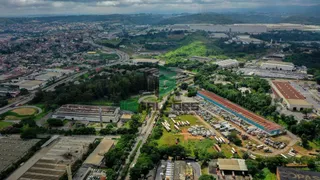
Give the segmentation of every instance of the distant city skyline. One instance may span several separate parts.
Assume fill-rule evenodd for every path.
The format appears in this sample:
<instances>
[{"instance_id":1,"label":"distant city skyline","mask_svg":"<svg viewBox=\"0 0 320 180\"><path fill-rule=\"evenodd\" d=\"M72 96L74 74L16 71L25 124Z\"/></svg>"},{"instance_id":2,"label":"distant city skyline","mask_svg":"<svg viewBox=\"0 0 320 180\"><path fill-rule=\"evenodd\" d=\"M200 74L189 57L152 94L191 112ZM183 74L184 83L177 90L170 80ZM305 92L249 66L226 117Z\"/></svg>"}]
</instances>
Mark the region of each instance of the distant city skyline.
<instances>
[{"instance_id":1,"label":"distant city skyline","mask_svg":"<svg viewBox=\"0 0 320 180\"><path fill-rule=\"evenodd\" d=\"M212 12L221 12L228 11L230 12L240 10L248 10L248 11L256 9L267 8L271 6L280 12L289 7L295 7L314 6L319 5L319 0L0 0L0 16L11 16L42 15L61 15L84 14L110 14L147 13L180 13L187 12L191 13Z\"/></svg>"}]
</instances>

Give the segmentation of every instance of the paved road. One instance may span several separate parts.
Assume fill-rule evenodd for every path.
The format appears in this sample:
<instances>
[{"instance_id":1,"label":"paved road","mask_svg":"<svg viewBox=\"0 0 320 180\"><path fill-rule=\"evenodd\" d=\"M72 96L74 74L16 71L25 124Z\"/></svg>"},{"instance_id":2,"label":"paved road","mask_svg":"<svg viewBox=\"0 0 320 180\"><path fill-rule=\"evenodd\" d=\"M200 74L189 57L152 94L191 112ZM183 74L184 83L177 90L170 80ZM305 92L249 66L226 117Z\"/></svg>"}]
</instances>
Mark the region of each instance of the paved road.
<instances>
[{"instance_id":1,"label":"paved road","mask_svg":"<svg viewBox=\"0 0 320 180\"><path fill-rule=\"evenodd\" d=\"M147 140L152 131L155 121L158 116L156 114L159 112L157 111L153 111L151 117L147 120L147 124L142 127L138 137L137 140L137 142L134 147L130 153L131 154L127 157L130 157L134 150L137 146L139 142L139 141L143 141L138 149L133 161L130 164L130 168L132 168L136 163L141 152L140 151L140 150L144 143L146 143ZM126 180L128 180L130 179L129 172L126 177ZM128 158L126 164L129 163L129 159Z\"/></svg>"}]
</instances>

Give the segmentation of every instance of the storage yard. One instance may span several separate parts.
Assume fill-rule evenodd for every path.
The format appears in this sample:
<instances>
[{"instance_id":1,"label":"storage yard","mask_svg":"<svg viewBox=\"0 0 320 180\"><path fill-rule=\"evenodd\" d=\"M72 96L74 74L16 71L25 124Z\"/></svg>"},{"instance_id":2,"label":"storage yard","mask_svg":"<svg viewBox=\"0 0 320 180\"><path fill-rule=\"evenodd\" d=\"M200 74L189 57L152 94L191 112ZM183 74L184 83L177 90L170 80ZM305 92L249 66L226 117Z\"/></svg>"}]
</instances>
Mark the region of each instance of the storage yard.
<instances>
[{"instance_id":1,"label":"storage yard","mask_svg":"<svg viewBox=\"0 0 320 180\"><path fill-rule=\"evenodd\" d=\"M239 153L242 154L238 150L229 145L229 140L221 134L219 133L199 116L195 115L181 115L174 118L169 118L162 122L161 126L163 126L163 133L162 137L158 141L158 145L168 145L179 144L187 148L193 153L195 149L199 149L206 150L209 152L223 152L227 157L231 157L235 154Z\"/></svg>"},{"instance_id":2,"label":"storage yard","mask_svg":"<svg viewBox=\"0 0 320 180\"><path fill-rule=\"evenodd\" d=\"M283 128L279 125L263 118L263 117L257 115L233 103L213 93L206 91L199 91L197 95L229 112L240 118L248 123L253 125L270 135L276 135L281 133Z\"/></svg>"},{"instance_id":3,"label":"storage yard","mask_svg":"<svg viewBox=\"0 0 320 180\"><path fill-rule=\"evenodd\" d=\"M7 137L0 137L0 145L1 143L0 150L0 172L4 171L5 170L18 161L25 155L26 155L31 148L38 142L41 140L37 139L27 140L23 140L18 136L11 136Z\"/></svg>"},{"instance_id":4,"label":"storage yard","mask_svg":"<svg viewBox=\"0 0 320 180\"><path fill-rule=\"evenodd\" d=\"M119 113L120 109L119 107L107 106L97 106L81 105L71 104L67 104L62 106L58 109L56 111L52 116L52 118L63 119L73 120L84 121L100 122L100 116L101 114L102 122L112 123L113 122L118 122L120 115Z\"/></svg>"},{"instance_id":5,"label":"storage yard","mask_svg":"<svg viewBox=\"0 0 320 180\"><path fill-rule=\"evenodd\" d=\"M232 113L217 105L212 103L211 101L207 101L200 96L195 98L200 101L200 111L197 112L197 114L205 119L215 130L217 136L222 135L226 139L232 132L236 132L239 139L243 142L241 143L242 147L238 147L233 150L229 148L227 151L240 149L241 151L245 151L249 152L251 158L254 159L257 157L254 154L263 156L276 155L286 156L286 158L293 156L300 156L300 154L307 155L309 151L294 151L297 147L296 144L299 140L296 136L289 132L285 135L279 135L274 137L259 128L258 128Z\"/></svg>"}]
</instances>

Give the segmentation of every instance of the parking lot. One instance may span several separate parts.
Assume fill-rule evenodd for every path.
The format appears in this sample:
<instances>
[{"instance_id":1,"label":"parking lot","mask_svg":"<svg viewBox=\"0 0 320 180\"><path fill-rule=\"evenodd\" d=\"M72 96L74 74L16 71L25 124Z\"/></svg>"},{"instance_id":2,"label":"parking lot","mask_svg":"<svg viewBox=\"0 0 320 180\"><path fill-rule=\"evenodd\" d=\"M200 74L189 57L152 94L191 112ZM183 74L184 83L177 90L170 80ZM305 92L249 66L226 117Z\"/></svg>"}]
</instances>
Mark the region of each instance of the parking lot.
<instances>
[{"instance_id":1,"label":"parking lot","mask_svg":"<svg viewBox=\"0 0 320 180\"><path fill-rule=\"evenodd\" d=\"M240 119L229 112L225 111L214 105L197 97L200 102L200 107L201 109L198 113L207 121L221 134L225 137L231 130L235 130L241 138L243 147L238 147L239 149L250 152L254 154L265 156L271 156L280 155L283 153L288 152L288 150L298 142L298 138L289 132L285 135L275 137L271 137L264 132L253 126L244 122ZM205 118L207 116L212 116L218 119L215 121L209 120L212 118ZM289 153L292 155L285 155L288 156L296 156L297 154Z\"/></svg>"}]
</instances>

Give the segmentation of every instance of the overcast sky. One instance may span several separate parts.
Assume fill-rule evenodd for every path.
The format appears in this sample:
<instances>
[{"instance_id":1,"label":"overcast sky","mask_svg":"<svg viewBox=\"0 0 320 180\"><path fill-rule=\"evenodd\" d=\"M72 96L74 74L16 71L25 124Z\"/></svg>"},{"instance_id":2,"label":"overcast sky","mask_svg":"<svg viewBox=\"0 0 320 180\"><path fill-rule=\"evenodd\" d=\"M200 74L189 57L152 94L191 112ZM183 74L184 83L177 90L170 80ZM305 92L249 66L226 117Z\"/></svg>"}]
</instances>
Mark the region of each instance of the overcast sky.
<instances>
[{"instance_id":1,"label":"overcast sky","mask_svg":"<svg viewBox=\"0 0 320 180\"><path fill-rule=\"evenodd\" d=\"M103 14L126 13L138 13L145 12L150 13L173 12L196 12L194 13L214 11L225 9L250 8L256 8L268 6L276 6L283 7L295 5L301 6L314 5L320 2L320 0L0 0L0 16L15 16L28 15L51 14Z\"/></svg>"}]
</instances>

